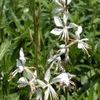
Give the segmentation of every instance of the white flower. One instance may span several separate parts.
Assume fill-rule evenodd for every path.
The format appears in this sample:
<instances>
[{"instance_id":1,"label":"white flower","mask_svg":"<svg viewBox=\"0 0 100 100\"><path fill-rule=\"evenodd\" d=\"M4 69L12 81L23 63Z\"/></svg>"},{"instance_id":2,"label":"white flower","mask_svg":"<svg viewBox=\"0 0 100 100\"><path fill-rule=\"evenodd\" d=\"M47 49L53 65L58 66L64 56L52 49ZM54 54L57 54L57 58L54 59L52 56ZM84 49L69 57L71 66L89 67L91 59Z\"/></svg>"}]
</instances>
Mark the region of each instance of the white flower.
<instances>
[{"instance_id":1,"label":"white flower","mask_svg":"<svg viewBox=\"0 0 100 100\"><path fill-rule=\"evenodd\" d=\"M17 81L18 85L19 88L24 87L28 85L30 86L30 100L34 92L37 92L37 88L36 90L37 86L37 71L36 70L33 72L32 72L27 68L25 66L25 71L24 69L25 74L23 76L25 77L22 77Z\"/></svg>"},{"instance_id":2,"label":"white flower","mask_svg":"<svg viewBox=\"0 0 100 100\"><path fill-rule=\"evenodd\" d=\"M56 77L54 78L53 78L52 82L57 83L55 82L59 82L63 84L63 83L68 87L71 83L72 85L72 83L71 79L76 76L69 73L64 73L66 72L62 73Z\"/></svg>"},{"instance_id":3,"label":"white flower","mask_svg":"<svg viewBox=\"0 0 100 100\"><path fill-rule=\"evenodd\" d=\"M61 44L59 47L59 49L56 54L49 58L48 60L48 64L53 63L52 65L55 64L58 66L58 63L60 67L61 66L61 62L63 54L65 57L65 61L68 62L70 61L69 56L69 48L66 48L65 44Z\"/></svg>"},{"instance_id":4,"label":"white flower","mask_svg":"<svg viewBox=\"0 0 100 100\"><path fill-rule=\"evenodd\" d=\"M66 41L67 38L67 42L69 40L69 36L68 29L72 27L68 26L67 25L68 16L69 15L65 14L63 16L63 21L61 20L59 16L54 16L54 20L55 24L57 27L58 28L54 28L50 33L51 33L57 36L62 36L60 37Z\"/></svg>"},{"instance_id":5,"label":"white flower","mask_svg":"<svg viewBox=\"0 0 100 100\"><path fill-rule=\"evenodd\" d=\"M30 80L26 79L28 78L22 77L17 81L18 85L19 88L24 87L28 85L30 86L30 100L32 96L36 89L36 80L34 78Z\"/></svg>"},{"instance_id":6,"label":"white flower","mask_svg":"<svg viewBox=\"0 0 100 100\"><path fill-rule=\"evenodd\" d=\"M53 100L58 100L58 96L56 92L52 86L51 82L52 84L52 79L50 82L51 75L50 68L48 68L45 74L44 78L45 82L41 81L42 80L37 80L38 84L44 89L45 89L44 98L44 100L48 100L49 98L50 95L50 98L53 98Z\"/></svg>"},{"instance_id":7,"label":"white flower","mask_svg":"<svg viewBox=\"0 0 100 100\"><path fill-rule=\"evenodd\" d=\"M14 69L16 70L11 73L11 77L13 78L17 75L15 74L22 73L23 71L23 75L29 79L31 79L37 77L36 72L35 70L34 74L29 68L31 67L26 67L22 65L21 61L18 59L16 61L16 67L18 68Z\"/></svg>"},{"instance_id":8,"label":"white flower","mask_svg":"<svg viewBox=\"0 0 100 100\"><path fill-rule=\"evenodd\" d=\"M56 52L58 53L48 59L48 63L54 62L58 62L61 61L61 57L60 56L66 52L65 44L63 44L59 46L60 49Z\"/></svg>"},{"instance_id":9,"label":"white flower","mask_svg":"<svg viewBox=\"0 0 100 100\"><path fill-rule=\"evenodd\" d=\"M89 57L89 54L87 50L89 47L89 45L85 42L89 40L86 38L81 39L80 36L80 35L82 32L82 27L80 26L78 26L78 28L76 32L75 31L76 39L78 42L78 48L83 50L85 54L85 51Z\"/></svg>"},{"instance_id":10,"label":"white flower","mask_svg":"<svg viewBox=\"0 0 100 100\"><path fill-rule=\"evenodd\" d=\"M75 38L78 43L78 48L83 50L85 54L86 52L88 56L90 56L87 50L89 47L89 45L85 42L89 40L86 38L81 39L80 35L82 32L82 26L78 26L78 25L74 23L70 23L69 26L71 28L77 28L77 30L75 32Z\"/></svg>"},{"instance_id":11,"label":"white flower","mask_svg":"<svg viewBox=\"0 0 100 100\"><path fill-rule=\"evenodd\" d=\"M16 60L16 65L17 69L16 70L12 72L12 77L15 77L17 73L22 73L24 71L24 67L19 59Z\"/></svg>"},{"instance_id":12,"label":"white flower","mask_svg":"<svg viewBox=\"0 0 100 100\"><path fill-rule=\"evenodd\" d=\"M12 77L12 78L16 76L17 73L21 73L26 69L28 68L25 68L25 64L26 60L24 55L23 48L21 48L19 52L19 59L16 60L16 65L17 69L11 73Z\"/></svg>"},{"instance_id":13,"label":"white flower","mask_svg":"<svg viewBox=\"0 0 100 100\"><path fill-rule=\"evenodd\" d=\"M58 5L58 8L55 10L55 12L59 13L59 12L65 12L66 11L67 5L69 5L70 4L71 0L67 0L67 3L66 3L66 0L54 0L54 1ZM66 4L67 4L67 5Z\"/></svg>"}]
</instances>

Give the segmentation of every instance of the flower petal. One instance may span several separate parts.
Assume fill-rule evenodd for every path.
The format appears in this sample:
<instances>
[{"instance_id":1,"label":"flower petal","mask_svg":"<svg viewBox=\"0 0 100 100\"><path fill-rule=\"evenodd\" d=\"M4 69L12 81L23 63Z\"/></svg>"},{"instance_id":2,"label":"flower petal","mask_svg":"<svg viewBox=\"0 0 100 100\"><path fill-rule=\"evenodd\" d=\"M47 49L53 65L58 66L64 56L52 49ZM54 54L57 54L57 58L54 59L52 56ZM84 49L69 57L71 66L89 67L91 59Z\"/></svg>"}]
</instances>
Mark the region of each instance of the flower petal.
<instances>
[{"instance_id":1,"label":"flower petal","mask_svg":"<svg viewBox=\"0 0 100 100\"><path fill-rule=\"evenodd\" d=\"M63 8L61 7L57 7L59 8L55 8L53 11L54 14L55 12L55 14L63 12Z\"/></svg>"},{"instance_id":2,"label":"flower petal","mask_svg":"<svg viewBox=\"0 0 100 100\"><path fill-rule=\"evenodd\" d=\"M59 27L63 27L62 21L61 21L60 17L56 16L54 16L54 21L56 25L57 26Z\"/></svg>"},{"instance_id":3,"label":"flower petal","mask_svg":"<svg viewBox=\"0 0 100 100\"><path fill-rule=\"evenodd\" d=\"M26 60L24 55L23 48L21 48L19 54L20 57L19 58L24 66L24 63L25 65Z\"/></svg>"},{"instance_id":4,"label":"flower petal","mask_svg":"<svg viewBox=\"0 0 100 100\"><path fill-rule=\"evenodd\" d=\"M49 87L51 95L53 99L54 100L58 100L58 95L52 86L50 85Z\"/></svg>"},{"instance_id":5,"label":"flower petal","mask_svg":"<svg viewBox=\"0 0 100 100\"><path fill-rule=\"evenodd\" d=\"M54 28L50 33L54 34L55 35L61 35L63 31L63 30L58 28Z\"/></svg>"},{"instance_id":6,"label":"flower petal","mask_svg":"<svg viewBox=\"0 0 100 100\"><path fill-rule=\"evenodd\" d=\"M68 74L66 73L62 73L60 74L52 80L52 84L54 81L54 83L59 82L61 82L67 79L68 78Z\"/></svg>"},{"instance_id":7,"label":"flower petal","mask_svg":"<svg viewBox=\"0 0 100 100\"><path fill-rule=\"evenodd\" d=\"M67 5L69 5L71 1L72 0L67 0Z\"/></svg>"},{"instance_id":8,"label":"flower petal","mask_svg":"<svg viewBox=\"0 0 100 100\"><path fill-rule=\"evenodd\" d=\"M90 39L86 38L84 38L80 40L84 41L88 41Z\"/></svg>"},{"instance_id":9,"label":"flower petal","mask_svg":"<svg viewBox=\"0 0 100 100\"><path fill-rule=\"evenodd\" d=\"M65 48L65 44L61 44L59 47L60 49Z\"/></svg>"},{"instance_id":10,"label":"flower petal","mask_svg":"<svg viewBox=\"0 0 100 100\"><path fill-rule=\"evenodd\" d=\"M79 26L78 25L74 23L70 23L68 27L70 28L74 28Z\"/></svg>"},{"instance_id":11,"label":"flower petal","mask_svg":"<svg viewBox=\"0 0 100 100\"><path fill-rule=\"evenodd\" d=\"M27 79L25 77L21 77L18 81L17 83L28 83Z\"/></svg>"},{"instance_id":12,"label":"flower petal","mask_svg":"<svg viewBox=\"0 0 100 100\"><path fill-rule=\"evenodd\" d=\"M60 55L63 54L65 54L66 50L67 49L63 48L58 51L60 51Z\"/></svg>"},{"instance_id":13,"label":"flower petal","mask_svg":"<svg viewBox=\"0 0 100 100\"><path fill-rule=\"evenodd\" d=\"M19 67L19 66L23 66L20 60L18 58L16 61L16 67L20 68Z\"/></svg>"},{"instance_id":14,"label":"flower petal","mask_svg":"<svg viewBox=\"0 0 100 100\"><path fill-rule=\"evenodd\" d=\"M39 85L40 86L44 89L46 86L46 84L41 80L37 79L37 81Z\"/></svg>"},{"instance_id":15,"label":"flower petal","mask_svg":"<svg viewBox=\"0 0 100 100\"><path fill-rule=\"evenodd\" d=\"M82 42L78 42L78 48L81 49L83 48L83 43Z\"/></svg>"},{"instance_id":16,"label":"flower petal","mask_svg":"<svg viewBox=\"0 0 100 100\"><path fill-rule=\"evenodd\" d=\"M20 57L24 57L23 48L21 48L19 53Z\"/></svg>"},{"instance_id":17,"label":"flower petal","mask_svg":"<svg viewBox=\"0 0 100 100\"><path fill-rule=\"evenodd\" d=\"M65 26L63 30L64 38L68 40L69 40L69 35L67 26L66 28Z\"/></svg>"},{"instance_id":18,"label":"flower petal","mask_svg":"<svg viewBox=\"0 0 100 100\"><path fill-rule=\"evenodd\" d=\"M66 86L69 86L70 82L70 79L76 76L69 73L64 73L66 72L62 73L54 78L53 78L51 83L53 84L54 83L58 82L66 84Z\"/></svg>"},{"instance_id":19,"label":"flower petal","mask_svg":"<svg viewBox=\"0 0 100 100\"><path fill-rule=\"evenodd\" d=\"M60 0L54 0L54 2L58 4L59 6L63 6L62 5L59 1Z\"/></svg>"},{"instance_id":20,"label":"flower petal","mask_svg":"<svg viewBox=\"0 0 100 100\"><path fill-rule=\"evenodd\" d=\"M26 78L25 77L21 77L17 82L19 84L18 87L24 87L29 84L28 83L28 82Z\"/></svg>"},{"instance_id":21,"label":"flower petal","mask_svg":"<svg viewBox=\"0 0 100 100\"><path fill-rule=\"evenodd\" d=\"M50 67L54 66L53 65L55 61L60 61L62 59L60 58L59 57L60 54L57 54L53 56L48 59L48 63L49 65L51 63L51 64ZM51 61L52 62L53 62L52 64Z\"/></svg>"},{"instance_id":22,"label":"flower petal","mask_svg":"<svg viewBox=\"0 0 100 100\"><path fill-rule=\"evenodd\" d=\"M51 76L50 69L51 68L48 68L45 74L44 80L47 82L49 82Z\"/></svg>"},{"instance_id":23,"label":"flower petal","mask_svg":"<svg viewBox=\"0 0 100 100\"><path fill-rule=\"evenodd\" d=\"M75 33L78 39L79 37L80 39L80 35L82 31L82 26L78 26L78 28L76 32Z\"/></svg>"},{"instance_id":24,"label":"flower petal","mask_svg":"<svg viewBox=\"0 0 100 100\"><path fill-rule=\"evenodd\" d=\"M68 12L65 12L63 16L63 21L65 26L66 26L68 18Z\"/></svg>"},{"instance_id":25,"label":"flower petal","mask_svg":"<svg viewBox=\"0 0 100 100\"><path fill-rule=\"evenodd\" d=\"M64 5L66 5L66 0L60 0L60 2Z\"/></svg>"},{"instance_id":26,"label":"flower petal","mask_svg":"<svg viewBox=\"0 0 100 100\"><path fill-rule=\"evenodd\" d=\"M41 89L37 89L36 92L36 100L42 100L42 90Z\"/></svg>"},{"instance_id":27,"label":"flower petal","mask_svg":"<svg viewBox=\"0 0 100 100\"><path fill-rule=\"evenodd\" d=\"M44 96L44 100L48 100L50 92L49 86L45 91Z\"/></svg>"},{"instance_id":28,"label":"flower petal","mask_svg":"<svg viewBox=\"0 0 100 100\"><path fill-rule=\"evenodd\" d=\"M22 73L24 71L24 67L23 66L19 66L18 71L20 73Z\"/></svg>"},{"instance_id":29,"label":"flower petal","mask_svg":"<svg viewBox=\"0 0 100 100\"><path fill-rule=\"evenodd\" d=\"M34 77L34 79L38 76L34 75L34 72L27 67L25 67L23 73L24 76L29 80L33 79Z\"/></svg>"},{"instance_id":30,"label":"flower petal","mask_svg":"<svg viewBox=\"0 0 100 100\"><path fill-rule=\"evenodd\" d=\"M84 42L84 47L88 49L89 47L89 45L88 44Z\"/></svg>"},{"instance_id":31,"label":"flower petal","mask_svg":"<svg viewBox=\"0 0 100 100\"><path fill-rule=\"evenodd\" d=\"M90 56L87 50L89 47L89 45L83 41L81 39L78 43L78 48L83 50L84 54L85 52L90 58Z\"/></svg>"}]
</instances>

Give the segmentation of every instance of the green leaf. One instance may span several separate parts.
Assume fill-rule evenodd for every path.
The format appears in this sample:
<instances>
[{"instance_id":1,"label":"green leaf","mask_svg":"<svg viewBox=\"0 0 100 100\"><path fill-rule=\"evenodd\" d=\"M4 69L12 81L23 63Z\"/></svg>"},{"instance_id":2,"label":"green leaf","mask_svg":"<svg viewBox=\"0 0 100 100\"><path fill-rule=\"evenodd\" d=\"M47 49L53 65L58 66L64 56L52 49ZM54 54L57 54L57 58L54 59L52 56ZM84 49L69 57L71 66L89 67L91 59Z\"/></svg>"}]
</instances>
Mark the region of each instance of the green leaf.
<instances>
[{"instance_id":1,"label":"green leaf","mask_svg":"<svg viewBox=\"0 0 100 100\"><path fill-rule=\"evenodd\" d=\"M8 100L19 100L19 95L16 93L12 94L11 93L8 97Z\"/></svg>"},{"instance_id":2,"label":"green leaf","mask_svg":"<svg viewBox=\"0 0 100 100\"><path fill-rule=\"evenodd\" d=\"M1 44L0 49L0 61L1 61L7 52L11 44L11 42L7 40Z\"/></svg>"},{"instance_id":3,"label":"green leaf","mask_svg":"<svg viewBox=\"0 0 100 100\"><path fill-rule=\"evenodd\" d=\"M100 22L100 18L95 18L93 21L93 23L99 23Z\"/></svg>"}]
</instances>

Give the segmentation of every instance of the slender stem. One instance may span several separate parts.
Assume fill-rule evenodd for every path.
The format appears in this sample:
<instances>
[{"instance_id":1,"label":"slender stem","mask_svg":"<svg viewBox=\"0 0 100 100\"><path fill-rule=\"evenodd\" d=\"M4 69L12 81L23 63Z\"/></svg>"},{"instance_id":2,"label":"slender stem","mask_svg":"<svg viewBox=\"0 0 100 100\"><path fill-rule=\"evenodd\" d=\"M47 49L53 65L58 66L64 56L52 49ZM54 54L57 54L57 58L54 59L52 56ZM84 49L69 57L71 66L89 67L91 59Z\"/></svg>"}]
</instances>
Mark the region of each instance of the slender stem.
<instances>
[{"instance_id":1,"label":"slender stem","mask_svg":"<svg viewBox=\"0 0 100 100\"><path fill-rule=\"evenodd\" d=\"M40 39L39 26L39 17L40 9L39 8L41 7L38 7L37 12L37 14L35 13L34 18L34 40L35 46L36 60L36 65L38 66L39 55L40 49ZM40 5L39 4L39 6L40 6ZM34 11L35 12L35 9Z\"/></svg>"},{"instance_id":2,"label":"slender stem","mask_svg":"<svg viewBox=\"0 0 100 100\"><path fill-rule=\"evenodd\" d=\"M38 66L39 57L40 47L40 38L39 27L39 23L40 9L40 5L38 5L38 8L37 8L35 0L30 0L31 5L30 3L31 12L33 17L34 33L33 39L33 41L31 37L31 39L33 42L35 53L35 66L39 67Z\"/></svg>"},{"instance_id":3,"label":"slender stem","mask_svg":"<svg viewBox=\"0 0 100 100\"><path fill-rule=\"evenodd\" d=\"M76 41L72 42L65 47L68 48L77 43L79 41L75 40Z\"/></svg>"}]
</instances>

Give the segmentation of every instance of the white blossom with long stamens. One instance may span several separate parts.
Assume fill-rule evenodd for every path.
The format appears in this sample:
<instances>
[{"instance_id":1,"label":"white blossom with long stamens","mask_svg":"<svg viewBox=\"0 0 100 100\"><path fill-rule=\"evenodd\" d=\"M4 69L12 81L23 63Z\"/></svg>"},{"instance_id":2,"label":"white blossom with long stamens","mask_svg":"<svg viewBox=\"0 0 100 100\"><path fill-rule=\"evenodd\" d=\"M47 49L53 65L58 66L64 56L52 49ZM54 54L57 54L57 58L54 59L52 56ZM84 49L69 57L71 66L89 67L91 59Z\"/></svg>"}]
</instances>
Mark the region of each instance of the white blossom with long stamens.
<instances>
[{"instance_id":1,"label":"white blossom with long stamens","mask_svg":"<svg viewBox=\"0 0 100 100\"><path fill-rule=\"evenodd\" d=\"M76 39L78 42L78 48L83 50L85 54L86 52L88 56L90 56L87 50L88 48L89 50L89 45L85 42L88 41L88 38L84 38L82 39L81 40L80 35L82 32L82 27L80 26L78 26L78 28L76 32L75 31Z\"/></svg>"},{"instance_id":2,"label":"white blossom with long stamens","mask_svg":"<svg viewBox=\"0 0 100 100\"><path fill-rule=\"evenodd\" d=\"M34 92L36 92L37 84L37 72L35 71L36 72L32 73L34 77L30 78L23 77L19 78L18 82L17 80L18 86L19 88L24 87L28 85L30 86L30 99L31 99Z\"/></svg>"},{"instance_id":3,"label":"white blossom with long stamens","mask_svg":"<svg viewBox=\"0 0 100 100\"><path fill-rule=\"evenodd\" d=\"M65 72L60 74L59 75L54 78L53 78L52 82L57 83L55 82L59 82L63 84L64 83L67 87L73 82L71 80L74 76L75 78L75 75L68 73Z\"/></svg>"},{"instance_id":4,"label":"white blossom with long stamens","mask_svg":"<svg viewBox=\"0 0 100 100\"><path fill-rule=\"evenodd\" d=\"M22 73L24 71L24 67L19 59L16 60L16 65L17 69L16 70L12 72L12 77L15 77L17 73Z\"/></svg>"},{"instance_id":5,"label":"white blossom with long stamens","mask_svg":"<svg viewBox=\"0 0 100 100\"><path fill-rule=\"evenodd\" d=\"M23 73L27 74L28 79L29 77L33 77L32 71L28 69L30 68L26 67L25 66L26 58L25 60L23 49L21 48L19 52L19 56L20 54L19 59L16 60L16 65L17 69L16 67L15 71L12 72L11 75L12 78L16 76L16 74L24 72L22 73L25 74Z\"/></svg>"},{"instance_id":6,"label":"white blossom with long stamens","mask_svg":"<svg viewBox=\"0 0 100 100\"><path fill-rule=\"evenodd\" d=\"M55 90L52 86L52 79L50 82L51 76L50 68L48 68L45 74L44 78L45 82L44 82L41 80L37 80L38 84L44 89L45 89L44 98L44 100L48 100L49 98L50 95L50 98L53 98L53 100L58 100L58 96Z\"/></svg>"},{"instance_id":7,"label":"white blossom with long stamens","mask_svg":"<svg viewBox=\"0 0 100 100\"><path fill-rule=\"evenodd\" d=\"M64 41L68 40L67 41L69 40L69 36L68 29L71 28L69 25L67 26L68 15L66 14L63 15L63 20L60 20L62 19L58 16L54 16L54 20L55 24L57 27L53 29L50 33L51 33L57 36L61 36L61 39L64 39Z\"/></svg>"}]
</instances>

